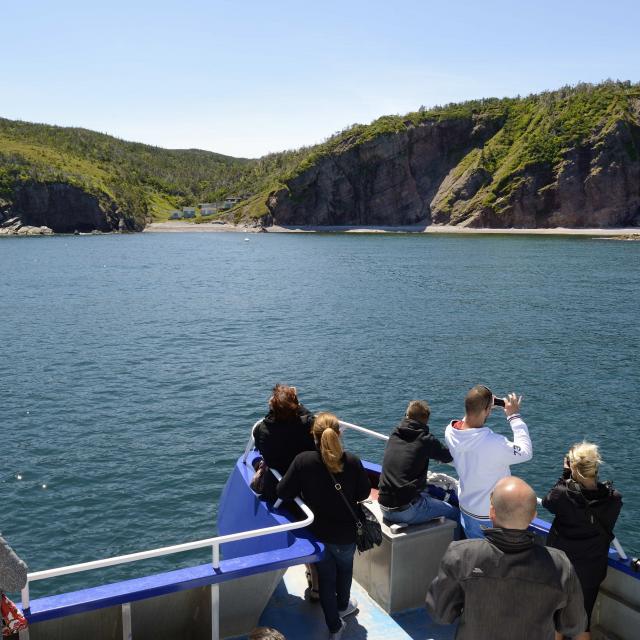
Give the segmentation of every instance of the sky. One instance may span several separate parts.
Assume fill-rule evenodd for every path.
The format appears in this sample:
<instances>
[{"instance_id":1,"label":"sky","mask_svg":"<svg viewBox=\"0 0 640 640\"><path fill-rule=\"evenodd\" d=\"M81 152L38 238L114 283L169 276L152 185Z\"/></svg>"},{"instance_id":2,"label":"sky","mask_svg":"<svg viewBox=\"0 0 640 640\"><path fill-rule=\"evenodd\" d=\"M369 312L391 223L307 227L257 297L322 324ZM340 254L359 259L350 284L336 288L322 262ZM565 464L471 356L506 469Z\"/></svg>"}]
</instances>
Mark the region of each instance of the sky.
<instances>
[{"instance_id":1,"label":"sky","mask_svg":"<svg viewBox=\"0 0 640 640\"><path fill-rule=\"evenodd\" d=\"M166 148L199 148L239 157L258 157L267 153L318 143L353 123L368 123L382 115L408 113L421 107L483 97L524 95L579 82L596 82L609 78L640 82L640 1L592 0L449 2L391 0L293 1L215 0L78 2L69 0L0 0L0 117L86 128Z\"/></svg>"}]
</instances>

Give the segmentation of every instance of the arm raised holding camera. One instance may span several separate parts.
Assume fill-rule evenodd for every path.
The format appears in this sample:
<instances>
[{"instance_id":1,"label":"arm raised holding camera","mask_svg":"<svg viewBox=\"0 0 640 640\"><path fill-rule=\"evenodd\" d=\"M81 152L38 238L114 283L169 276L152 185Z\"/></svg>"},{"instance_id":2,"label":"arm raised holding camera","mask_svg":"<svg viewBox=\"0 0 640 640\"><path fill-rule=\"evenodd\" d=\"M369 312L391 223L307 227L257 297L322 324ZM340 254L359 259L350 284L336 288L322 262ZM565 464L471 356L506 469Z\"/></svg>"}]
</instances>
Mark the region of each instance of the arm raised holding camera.
<instances>
[{"instance_id":1,"label":"arm raised holding camera","mask_svg":"<svg viewBox=\"0 0 640 640\"><path fill-rule=\"evenodd\" d=\"M532 459L533 455L533 450L531 441L527 426L520 414L520 406L523 398L512 392L502 399L504 403L503 409L513 433L513 443L504 437L500 444L500 456L503 461L510 465L526 462Z\"/></svg>"}]
</instances>

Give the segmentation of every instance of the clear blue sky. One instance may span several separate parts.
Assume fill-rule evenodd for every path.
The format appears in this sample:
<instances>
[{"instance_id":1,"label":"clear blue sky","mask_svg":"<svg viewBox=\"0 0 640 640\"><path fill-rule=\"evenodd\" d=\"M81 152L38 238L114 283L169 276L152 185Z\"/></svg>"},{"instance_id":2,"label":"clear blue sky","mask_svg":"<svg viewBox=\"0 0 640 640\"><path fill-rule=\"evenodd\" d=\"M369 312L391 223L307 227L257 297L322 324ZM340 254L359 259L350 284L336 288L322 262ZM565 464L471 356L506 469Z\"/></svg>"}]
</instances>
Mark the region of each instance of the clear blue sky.
<instances>
[{"instance_id":1,"label":"clear blue sky","mask_svg":"<svg viewBox=\"0 0 640 640\"><path fill-rule=\"evenodd\" d=\"M459 2L351 0L336 1L240 0L126 1L0 0L0 115L16 119L90 128L124 138L172 148L197 147L236 156L256 157L264 153L316 143L353 122L369 122L382 114L410 112L418 107L487 96L521 95L583 81L597 82L608 77L640 82L640 1L564 0Z\"/></svg>"}]
</instances>

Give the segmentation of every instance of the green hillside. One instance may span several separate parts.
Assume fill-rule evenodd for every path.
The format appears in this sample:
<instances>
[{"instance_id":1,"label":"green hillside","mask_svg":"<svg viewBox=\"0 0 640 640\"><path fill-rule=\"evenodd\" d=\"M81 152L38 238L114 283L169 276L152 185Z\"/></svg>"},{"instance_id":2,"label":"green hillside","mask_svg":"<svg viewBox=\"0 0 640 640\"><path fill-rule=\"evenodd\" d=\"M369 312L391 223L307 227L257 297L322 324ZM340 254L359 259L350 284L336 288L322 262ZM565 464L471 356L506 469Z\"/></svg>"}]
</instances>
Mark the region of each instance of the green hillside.
<instances>
[{"instance_id":1,"label":"green hillside","mask_svg":"<svg viewBox=\"0 0 640 640\"><path fill-rule=\"evenodd\" d=\"M79 128L68 128L0 119L0 199L10 200L16 187L25 182L64 183L76 186L98 197L112 199L139 218L165 219L171 209L206 201L218 201L229 195L244 194L251 195L268 187L273 175L294 167L303 151L272 154L257 160L235 158L197 149L169 150L138 143L127 142L111 136Z\"/></svg>"},{"instance_id":2,"label":"green hillside","mask_svg":"<svg viewBox=\"0 0 640 640\"><path fill-rule=\"evenodd\" d=\"M640 84L607 81L598 85L584 84L520 98L490 98L420 110L404 115L384 116L368 125L356 124L333 136L320 145L269 155L259 159L240 159L200 150L170 150L126 141L84 129L52 126L0 119L0 207L9 211L16 192L25 184L66 184L77 188L136 220L138 229L148 220L164 220L173 208L240 195L246 199L231 212L237 221L287 211L305 217L310 209L296 208L298 202L314 200L314 190L322 183L332 189L332 174L321 182L315 176L334 161L345 160L341 172L352 171L348 178L354 189L378 170L372 160L362 161L358 149L370 149L380 141L398 139L400 145L410 145L410 132L457 121L481 123L489 133L478 142L475 138L452 140L446 154L453 162L439 191L421 196L431 203L429 211L435 221L462 221L479 210L500 213L535 168L538 176L546 171L551 181L571 150L607 144L607 134L613 130L625 129L622 139L629 162L639 161ZM472 196L461 201L460 192L469 193L469 180L475 180ZM266 201L276 193L273 206ZM286 207L277 209L284 196Z\"/></svg>"}]
</instances>

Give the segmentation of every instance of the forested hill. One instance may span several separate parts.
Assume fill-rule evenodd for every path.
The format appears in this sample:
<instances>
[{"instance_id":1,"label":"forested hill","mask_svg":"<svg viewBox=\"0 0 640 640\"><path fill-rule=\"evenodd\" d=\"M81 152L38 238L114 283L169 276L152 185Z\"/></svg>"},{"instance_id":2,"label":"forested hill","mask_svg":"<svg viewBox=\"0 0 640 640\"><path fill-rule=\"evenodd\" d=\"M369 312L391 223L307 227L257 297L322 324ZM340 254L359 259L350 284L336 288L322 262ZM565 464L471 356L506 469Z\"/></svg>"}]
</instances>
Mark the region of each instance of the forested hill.
<instances>
[{"instance_id":1,"label":"forested hill","mask_svg":"<svg viewBox=\"0 0 640 640\"><path fill-rule=\"evenodd\" d=\"M167 150L122 140L83 129L39 125L0 119L0 225L17 220L24 224L45 225L57 231L100 229L141 229L147 220L165 218L171 208L221 200L228 196L242 196L246 199L229 214L237 219L252 219L263 225L404 225L416 223L495 227L606 226L640 225L640 84L610 81L597 85L584 84L520 98L486 99L425 109L402 116L385 116L368 125L353 125L319 145L247 161L200 150Z\"/></svg>"},{"instance_id":2,"label":"forested hill","mask_svg":"<svg viewBox=\"0 0 640 640\"><path fill-rule=\"evenodd\" d=\"M121 140L111 136L80 128L70 128L0 119L0 224L17 216L30 225L46 225L57 231L66 231L100 229L105 231L120 228L139 230L151 219L165 219L171 209L203 202L214 202L240 194L252 195L270 188L272 176L297 165L305 150L268 155L258 160L235 158L197 149L171 150Z\"/></svg>"}]
</instances>

